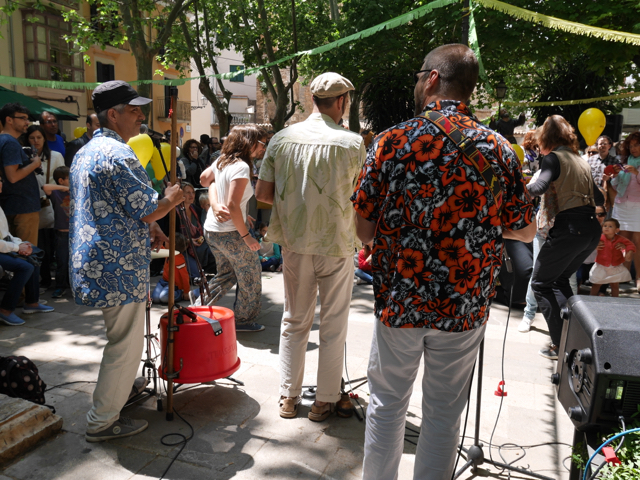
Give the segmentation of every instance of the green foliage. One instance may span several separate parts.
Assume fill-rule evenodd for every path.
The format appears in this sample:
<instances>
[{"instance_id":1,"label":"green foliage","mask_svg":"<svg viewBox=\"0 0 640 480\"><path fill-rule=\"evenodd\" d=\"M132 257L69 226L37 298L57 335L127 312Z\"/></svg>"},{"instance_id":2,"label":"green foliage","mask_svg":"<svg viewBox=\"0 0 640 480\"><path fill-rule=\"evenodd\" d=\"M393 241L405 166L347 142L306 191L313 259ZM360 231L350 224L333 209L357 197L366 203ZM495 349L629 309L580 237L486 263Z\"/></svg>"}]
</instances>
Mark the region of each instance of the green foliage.
<instances>
[{"instance_id":1,"label":"green foliage","mask_svg":"<svg viewBox=\"0 0 640 480\"><path fill-rule=\"evenodd\" d=\"M285 1L281 0L222 0L216 3L221 13L217 41L218 48L233 48L238 52L242 53L246 68L259 67L302 50L310 49L334 39L336 31L335 25L330 16L330 9L326 0ZM275 113L270 119L275 131L280 130L295 111L296 105L291 99L293 86L298 78L298 57L277 66L262 69L260 82L263 82L268 94L275 105Z\"/></svg>"},{"instance_id":2,"label":"green foliage","mask_svg":"<svg viewBox=\"0 0 640 480\"><path fill-rule=\"evenodd\" d=\"M556 100L567 100L602 97L610 95L612 84L609 73L612 69L605 69L605 75L600 75L588 68L590 57L586 55L578 55L566 61L559 61L545 72L538 76L537 84L533 85L532 90L537 100L543 102L550 102ZM533 107L533 111L535 119L545 119L551 115L562 115L568 122L574 126L579 137L582 138L577 127L580 115L587 108L598 108L607 114L619 112L618 104L621 102L607 101L602 101L587 104L554 106Z\"/></svg>"},{"instance_id":3,"label":"green foliage","mask_svg":"<svg viewBox=\"0 0 640 480\"><path fill-rule=\"evenodd\" d=\"M581 99L631 91L632 85L625 84L625 77L638 78L635 64L640 60L635 46L557 31L492 10L474 6L474 12L482 57L490 86L504 80L508 87L506 102L534 102L552 98ZM407 93L413 88L406 76L407 70L418 70L426 53L435 47L447 43L460 42L462 4L455 4L435 10L427 16L412 23L350 44L306 60L304 73L311 76L329 70L337 71L351 80L360 92L366 85L393 78L396 85L405 78L404 88L395 90L401 97L396 100L403 105L411 101ZM542 0L508 0L510 4L548 15L589 25L620 31L640 31L640 24L636 23L640 9L640 4L634 0L601 0L597 2ZM419 7L427 2L380 0L373 2L358 0L345 0L341 5L337 36L341 38ZM559 109L573 117L589 107L602 107L608 113L616 113L633 101L627 100L595 105L583 105L570 109ZM496 99L480 83L473 98L479 108L495 105ZM568 76L561 74L573 65L578 65L584 62L572 80L575 89L563 88ZM365 110L371 113L379 107L380 111L375 118L382 119L389 107L380 103L366 106L368 99L363 97ZM527 109L525 105L511 108L513 116ZM539 124L549 112L537 110ZM388 124L392 117L379 124Z\"/></svg>"},{"instance_id":4,"label":"green foliage","mask_svg":"<svg viewBox=\"0 0 640 480\"><path fill-rule=\"evenodd\" d=\"M616 454L621 462L621 465L605 465L599 473L597 478L600 480L635 480L640 478L640 432L637 432L625 435L623 444ZM581 443L574 447L571 457L573 463L581 470L585 467L588 459L588 453L584 445ZM626 425L626 430L640 428L640 405L637 406L638 411L631 416L633 420L630 425ZM603 442L623 431L619 427L614 433L603 437ZM614 449L618 447L622 438L617 441L609 445ZM591 466L592 470L595 471L595 467Z\"/></svg>"},{"instance_id":5,"label":"green foliage","mask_svg":"<svg viewBox=\"0 0 640 480\"><path fill-rule=\"evenodd\" d=\"M306 58L302 70L309 78L325 71L334 71L343 75L353 83L358 97L362 95L363 109L373 131L380 131L398 122L403 115L405 120L413 115L413 96L414 84L412 72L420 69L425 54L437 45L460 42L461 20L461 4L453 4L436 10L410 23L346 45L323 54ZM420 7L431 2L423 0L417 2L409 0L379 0L375 2L367 2L360 0L345 0L341 5L338 29L333 39L344 37L386 21ZM357 104L352 104L350 119L350 128L357 131L360 127L358 120Z\"/></svg>"},{"instance_id":6,"label":"green foliage","mask_svg":"<svg viewBox=\"0 0 640 480\"><path fill-rule=\"evenodd\" d=\"M635 480L640 478L640 432L625 435L623 445L617 453L617 457L621 460L621 464L616 466L606 465L601 471L598 478L602 480ZM640 415L640 405L638 405L638 411L631 417L634 419L630 425L626 425L627 430L636 428L640 428L639 413ZM622 431L621 429L606 438L608 438Z\"/></svg>"},{"instance_id":7,"label":"green foliage","mask_svg":"<svg viewBox=\"0 0 640 480\"><path fill-rule=\"evenodd\" d=\"M495 85L503 78L508 87L506 101L541 101L561 94L563 100L589 98L601 96L598 91L607 95L629 91L625 84L625 77L638 78L634 63L638 60L636 46L557 31L532 23L518 20L503 13L476 7L475 15L483 60L490 84ZM640 4L634 0L600 0L596 2L540 0L508 0L510 4L533 11L563 19L608 29L622 31L633 31L640 11ZM615 113L630 102L626 101L602 105L608 112ZM537 111L537 123L541 124L549 112ZM577 89L568 89L562 85L568 78ZM583 104L578 108L582 111L599 105ZM572 74L566 70L573 67L579 70ZM515 115L524 108L514 108Z\"/></svg>"}]
</instances>

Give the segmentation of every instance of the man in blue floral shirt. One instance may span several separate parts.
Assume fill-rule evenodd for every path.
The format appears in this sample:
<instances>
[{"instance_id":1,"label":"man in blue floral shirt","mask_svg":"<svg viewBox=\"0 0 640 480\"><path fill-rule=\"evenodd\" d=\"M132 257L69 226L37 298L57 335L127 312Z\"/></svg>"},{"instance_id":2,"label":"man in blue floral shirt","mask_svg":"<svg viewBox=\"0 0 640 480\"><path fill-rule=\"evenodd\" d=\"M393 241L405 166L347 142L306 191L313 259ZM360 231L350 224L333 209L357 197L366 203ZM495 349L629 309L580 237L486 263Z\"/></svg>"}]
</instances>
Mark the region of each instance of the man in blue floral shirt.
<instances>
[{"instance_id":1,"label":"man in blue floral shirt","mask_svg":"<svg viewBox=\"0 0 640 480\"><path fill-rule=\"evenodd\" d=\"M102 129L75 155L70 174L71 195L70 244L72 286L77 303L102 309L108 341L105 348L93 400L93 406L87 416L88 424L85 439L92 443L136 434L147 428L147 422L120 417L120 411L130 395L143 351L144 320L148 286L151 239L157 247L167 238L154 221L161 218L184 199L179 185L169 186L162 200L149 184L149 177L126 141L138 134L144 117L140 107L152 101L139 96L130 85L121 81L105 82L94 90L92 98Z\"/></svg>"}]
</instances>

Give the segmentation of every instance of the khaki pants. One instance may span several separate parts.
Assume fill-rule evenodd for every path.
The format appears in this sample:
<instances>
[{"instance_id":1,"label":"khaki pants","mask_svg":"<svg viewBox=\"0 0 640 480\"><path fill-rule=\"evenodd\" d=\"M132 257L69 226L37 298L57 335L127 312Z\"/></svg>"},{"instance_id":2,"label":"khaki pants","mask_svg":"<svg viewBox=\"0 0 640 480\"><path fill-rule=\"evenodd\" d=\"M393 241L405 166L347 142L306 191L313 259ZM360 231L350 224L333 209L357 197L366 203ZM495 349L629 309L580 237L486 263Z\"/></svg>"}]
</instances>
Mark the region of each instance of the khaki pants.
<instances>
[{"instance_id":1,"label":"khaki pants","mask_svg":"<svg viewBox=\"0 0 640 480\"><path fill-rule=\"evenodd\" d=\"M30 242L33 246L38 246L38 236L40 213L38 212L33 212L31 213L11 215L7 215L8 224L11 235L19 238L24 242Z\"/></svg>"},{"instance_id":2,"label":"khaki pants","mask_svg":"<svg viewBox=\"0 0 640 480\"><path fill-rule=\"evenodd\" d=\"M119 415L131 392L142 358L144 337L145 302L136 303L132 302L121 306L102 309L108 342L104 349L97 383L93 396L93 406L87 415L87 433L96 433L107 428L115 421L119 419Z\"/></svg>"},{"instance_id":3,"label":"khaki pants","mask_svg":"<svg viewBox=\"0 0 640 480\"><path fill-rule=\"evenodd\" d=\"M363 480L397 480L399 465L403 451L406 414L420 363L424 361L424 375L422 379L422 422L415 457L414 480L449 480L452 475L459 436L460 418L467 401L472 373L480 343L484 337L485 326L469 331L457 333L446 332L428 328L390 328L378 321L375 326L367 375L371 394L367 411L364 453Z\"/></svg>"},{"instance_id":4,"label":"khaki pants","mask_svg":"<svg viewBox=\"0 0 640 480\"><path fill-rule=\"evenodd\" d=\"M316 399L323 402L337 402L340 398L340 393L344 356L344 345L346 340L348 317L353 285L354 265L352 257L332 257L317 255L302 255L284 250L283 255L283 264L285 303L281 328L280 353L280 369L281 373L280 394L287 397L294 397L301 394L304 373L305 357L309 334L312 327L317 297L319 289L321 307L319 332L320 340Z\"/></svg>"}]
</instances>

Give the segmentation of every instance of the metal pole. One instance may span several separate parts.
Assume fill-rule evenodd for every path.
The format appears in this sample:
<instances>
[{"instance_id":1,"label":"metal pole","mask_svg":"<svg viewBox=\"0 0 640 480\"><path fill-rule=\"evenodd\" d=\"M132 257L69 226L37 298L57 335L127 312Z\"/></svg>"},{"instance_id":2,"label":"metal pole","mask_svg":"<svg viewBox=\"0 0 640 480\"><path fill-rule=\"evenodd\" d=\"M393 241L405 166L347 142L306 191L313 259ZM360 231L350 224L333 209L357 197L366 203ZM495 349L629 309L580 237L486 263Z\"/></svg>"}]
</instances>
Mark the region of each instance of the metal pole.
<instances>
[{"instance_id":1,"label":"metal pole","mask_svg":"<svg viewBox=\"0 0 640 480\"><path fill-rule=\"evenodd\" d=\"M173 380L175 375L174 368L174 320L173 313L175 297L175 245L176 213L175 208L171 208L169 215L169 287L167 333L167 359L166 374L168 387L167 388L167 408L166 419L170 421L173 420ZM171 87L171 106L172 110L171 119L171 140L170 138L171 152L170 184L175 185L176 181L176 167L177 121L177 87Z\"/></svg>"}]
</instances>

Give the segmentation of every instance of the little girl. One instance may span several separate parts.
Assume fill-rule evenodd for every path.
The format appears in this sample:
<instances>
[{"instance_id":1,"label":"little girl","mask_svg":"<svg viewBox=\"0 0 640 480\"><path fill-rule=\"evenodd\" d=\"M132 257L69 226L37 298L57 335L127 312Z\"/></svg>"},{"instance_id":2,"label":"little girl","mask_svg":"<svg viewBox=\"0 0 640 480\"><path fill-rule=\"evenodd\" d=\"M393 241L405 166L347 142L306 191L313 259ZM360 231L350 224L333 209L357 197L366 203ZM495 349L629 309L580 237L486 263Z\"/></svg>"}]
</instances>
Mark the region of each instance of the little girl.
<instances>
[{"instance_id":1,"label":"little girl","mask_svg":"<svg viewBox=\"0 0 640 480\"><path fill-rule=\"evenodd\" d=\"M590 295L594 296L598 295L601 284L609 283L611 287L611 297L619 297L619 283L631 280L630 272L624 267L623 262L632 260L632 255L636 250L635 245L629 240L619 235L620 227L618 220L614 219L607 219L603 224L603 233L597 248L598 252L595 263L590 272L590 281L592 284Z\"/></svg>"}]
</instances>

